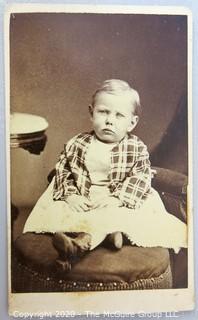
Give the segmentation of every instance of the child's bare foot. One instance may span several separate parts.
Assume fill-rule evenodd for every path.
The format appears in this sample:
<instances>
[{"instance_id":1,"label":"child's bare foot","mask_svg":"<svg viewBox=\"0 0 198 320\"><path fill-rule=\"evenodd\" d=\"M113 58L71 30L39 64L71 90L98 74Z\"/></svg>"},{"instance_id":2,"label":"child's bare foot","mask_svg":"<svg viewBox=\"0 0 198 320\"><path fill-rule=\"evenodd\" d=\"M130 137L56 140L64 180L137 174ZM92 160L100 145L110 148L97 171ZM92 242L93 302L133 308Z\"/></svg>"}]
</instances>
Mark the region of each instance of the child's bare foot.
<instances>
[{"instance_id":1,"label":"child's bare foot","mask_svg":"<svg viewBox=\"0 0 198 320\"><path fill-rule=\"evenodd\" d=\"M91 237L92 236L87 233L81 233L75 238L74 239L61 232L56 232L53 238L53 244L54 246L58 251L63 259L67 259L72 257L76 257L89 250L90 249L91 241Z\"/></svg>"},{"instance_id":2,"label":"child's bare foot","mask_svg":"<svg viewBox=\"0 0 198 320\"><path fill-rule=\"evenodd\" d=\"M121 249L123 245L123 238L122 233L117 231L118 232L114 232L108 235L107 237L107 241L111 243L114 247L114 248L119 249Z\"/></svg>"},{"instance_id":3,"label":"child's bare foot","mask_svg":"<svg viewBox=\"0 0 198 320\"><path fill-rule=\"evenodd\" d=\"M61 232L56 232L53 238L53 243L54 247L58 250L59 253L61 258L63 259L67 259L68 257L76 255L77 247L73 245L72 239L63 233Z\"/></svg>"},{"instance_id":4,"label":"child's bare foot","mask_svg":"<svg viewBox=\"0 0 198 320\"><path fill-rule=\"evenodd\" d=\"M82 233L84 232L80 233L79 233L77 237L74 239L73 240L73 241L76 245L82 252L84 251L88 251L90 249L91 245L91 235L87 233Z\"/></svg>"}]
</instances>

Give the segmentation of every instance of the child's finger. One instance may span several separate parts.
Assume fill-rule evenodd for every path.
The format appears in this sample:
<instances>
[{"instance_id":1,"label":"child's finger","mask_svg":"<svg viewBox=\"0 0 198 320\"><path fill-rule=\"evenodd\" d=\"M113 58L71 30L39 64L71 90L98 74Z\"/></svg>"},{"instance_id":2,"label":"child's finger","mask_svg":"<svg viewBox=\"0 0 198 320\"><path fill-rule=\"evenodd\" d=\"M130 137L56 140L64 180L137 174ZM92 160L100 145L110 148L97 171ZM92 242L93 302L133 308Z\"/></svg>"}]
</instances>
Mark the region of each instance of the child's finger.
<instances>
[{"instance_id":1,"label":"child's finger","mask_svg":"<svg viewBox=\"0 0 198 320\"><path fill-rule=\"evenodd\" d=\"M75 212L79 212L83 211L80 205L80 204L77 203L70 206L70 208Z\"/></svg>"},{"instance_id":2,"label":"child's finger","mask_svg":"<svg viewBox=\"0 0 198 320\"><path fill-rule=\"evenodd\" d=\"M69 206L71 210L75 212L78 211L76 207L77 206L71 205Z\"/></svg>"},{"instance_id":3,"label":"child's finger","mask_svg":"<svg viewBox=\"0 0 198 320\"><path fill-rule=\"evenodd\" d=\"M105 203L100 203L102 202L98 203L95 203L93 209L98 209L106 207L108 205Z\"/></svg>"},{"instance_id":4,"label":"child's finger","mask_svg":"<svg viewBox=\"0 0 198 320\"><path fill-rule=\"evenodd\" d=\"M92 209L94 209L99 208L97 207L101 204L97 202L96 201L93 205L92 203Z\"/></svg>"},{"instance_id":5,"label":"child's finger","mask_svg":"<svg viewBox=\"0 0 198 320\"><path fill-rule=\"evenodd\" d=\"M86 203L87 207L93 207L93 205L91 201L89 199L85 198L84 197L84 201L83 201L85 205Z\"/></svg>"},{"instance_id":6,"label":"child's finger","mask_svg":"<svg viewBox=\"0 0 198 320\"><path fill-rule=\"evenodd\" d=\"M80 205L81 211L88 211L89 209L89 208L86 203L81 203Z\"/></svg>"}]
</instances>

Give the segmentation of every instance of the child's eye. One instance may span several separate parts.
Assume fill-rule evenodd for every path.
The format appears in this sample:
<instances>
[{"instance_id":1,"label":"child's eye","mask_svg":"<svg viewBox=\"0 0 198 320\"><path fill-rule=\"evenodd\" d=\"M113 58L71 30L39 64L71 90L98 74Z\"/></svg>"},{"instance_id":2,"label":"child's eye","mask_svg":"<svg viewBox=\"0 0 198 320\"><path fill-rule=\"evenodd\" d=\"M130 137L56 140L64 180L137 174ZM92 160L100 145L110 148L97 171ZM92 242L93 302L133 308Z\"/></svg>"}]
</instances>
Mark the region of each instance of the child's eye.
<instances>
[{"instance_id":1,"label":"child's eye","mask_svg":"<svg viewBox=\"0 0 198 320\"><path fill-rule=\"evenodd\" d=\"M119 113L117 113L117 118L124 118L125 116L123 114Z\"/></svg>"},{"instance_id":2,"label":"child's eye","mask_svg":"<svg viewBox=\"0 0 198 320\"><path fill-rule=\"evenodd\" d=\"M99 113L103 114L107 114L109 112L106 110L99 110Z\"/></svg>"}]
</instances>

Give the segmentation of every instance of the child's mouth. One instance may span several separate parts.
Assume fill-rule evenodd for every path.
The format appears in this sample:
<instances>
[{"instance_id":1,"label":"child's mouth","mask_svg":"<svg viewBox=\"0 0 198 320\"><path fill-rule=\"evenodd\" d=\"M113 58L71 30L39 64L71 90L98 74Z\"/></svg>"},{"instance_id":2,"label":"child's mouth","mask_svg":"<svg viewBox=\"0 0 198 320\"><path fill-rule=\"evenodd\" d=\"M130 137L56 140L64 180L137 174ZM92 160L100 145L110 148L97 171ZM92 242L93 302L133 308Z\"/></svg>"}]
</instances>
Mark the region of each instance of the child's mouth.
<instances>
[{"instance_id":1,"label":"child's mouth","mask_svg":"<svg viewBox=\"0 0 198 320\"><path fill-rule=\"evenodd\" d=\"M103 129L102 131L107 134L114 134L114 131L110 129Z\"/></svg>"}]
</instances>

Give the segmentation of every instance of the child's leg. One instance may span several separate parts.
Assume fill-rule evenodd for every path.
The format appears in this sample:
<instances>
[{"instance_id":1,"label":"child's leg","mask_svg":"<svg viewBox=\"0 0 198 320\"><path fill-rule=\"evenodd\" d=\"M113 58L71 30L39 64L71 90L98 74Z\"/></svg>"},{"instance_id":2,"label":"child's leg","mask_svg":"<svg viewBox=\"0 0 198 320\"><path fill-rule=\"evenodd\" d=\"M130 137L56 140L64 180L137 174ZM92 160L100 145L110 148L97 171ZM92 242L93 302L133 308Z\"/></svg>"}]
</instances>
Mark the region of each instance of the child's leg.
<instances>
[{"instance_id":1,"label":"child's leg","mask_svg":"<svg viewBox=\"0 0 198 320\"><path fill-rule=\"evenodd\" d=\"M59 259L56 260L56 269L61 272L69 272L71 269L72 265L72 261L74 261L74 258L80 257L83 254L90 249L91 237L88 233L80 233L74 238L69 237L69 236L62 232L56 232L53 238L53 244L59 253Z\"/></svg>"},{"instance_id":2,"label":"child's leg","mask_svg":"<svg viewBox=\"0 0 198 320\"><path fill-rule=\"evenodd\" d=\"M66 258L74 257L78 256L87 251L90 249L91 242L91 238L90 234L82 232L83 233L78 233L77 237L76 238L72 238L62 232L56 232L53 238L53 244L55 247L60 253L62 257L68 259Z\"/></svg>"}]
</instances>

